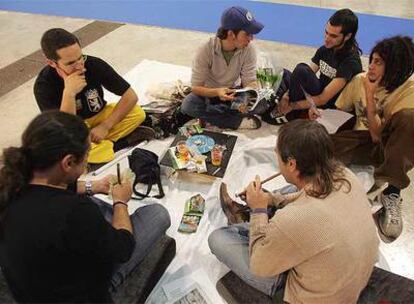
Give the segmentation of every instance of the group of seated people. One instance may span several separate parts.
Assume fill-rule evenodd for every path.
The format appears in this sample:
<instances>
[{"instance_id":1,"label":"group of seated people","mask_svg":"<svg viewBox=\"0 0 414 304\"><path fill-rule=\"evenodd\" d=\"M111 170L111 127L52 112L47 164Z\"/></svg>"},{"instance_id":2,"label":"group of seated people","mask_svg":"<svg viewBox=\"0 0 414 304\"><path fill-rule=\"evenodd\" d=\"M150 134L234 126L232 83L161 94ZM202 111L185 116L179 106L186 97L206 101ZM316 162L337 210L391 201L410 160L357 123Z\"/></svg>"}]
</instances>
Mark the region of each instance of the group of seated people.
<instances>
[{"instance_id":1,"label":"group of seated people","mask_svg":"<svg viewBox=\"0 0 414 304\"><path fill-rule=\"evenodd\" d=\"M402 232L401 201L400 192L411 183L407 174L414 164L414 146L411 141L414 130L414 44L410 37L397 36L380 41L371 51L368 72L362 72L361 52L355 39L358 27L358 18L350 9L341 9L333 14L326 24L324 44L316 52L310 64L299 63L292 73L284 71L284 85L276 93L278 115L288 121L280 127L275 148L277 163L282 175L291 186L274 192L264 191L259 176L247 186L244 198L249 209L245 218L239 215L247 209L232 201L222 186L219 196L230 225L215 231L209 236L209 245L213 254L250 285L271 296L283 288L285 301L289 303L354 303L367 283L378 256L378 235L366 192L346 164L374 165L377 187L389 183L377 198L384 205L377 222L379 232L390 241L395 240ZM5 148L0 172L1 268L16 300L23 302L111 302L111 296L143 259L151 247L170 226L170 216L163 206L155 204L139 208L129 217L128 206L132 189L127 177L114 184L112 175L92 182L78 182L87 165L112 161L116 151L154 137L154 130L142 125L145 115L132 88L113 68L100 58L84 55L77 37L63 29L55 28L44 33L40 43L48 64L35 79L34 94L41 112L22 133L22 146ZM255 47L249 42L264 28L247 9L232 6L224 11L217 34L199 49L193 63L191 80L192 92L183 101L180 112L221 128L240 129L258 129L262 124L259 116L230 109L236 87L257 87ZM333 108L356 113L356 122L331 135L313 119L320 115L318 108ZM112 206L93 198L94 193L108 193L111 187ZM103 88L121 97L117 103L106 103ZM305 98L304 91L312 96L313 102ZM311 119L300 119L304 113Z\"/></svg>"}]
</instances>

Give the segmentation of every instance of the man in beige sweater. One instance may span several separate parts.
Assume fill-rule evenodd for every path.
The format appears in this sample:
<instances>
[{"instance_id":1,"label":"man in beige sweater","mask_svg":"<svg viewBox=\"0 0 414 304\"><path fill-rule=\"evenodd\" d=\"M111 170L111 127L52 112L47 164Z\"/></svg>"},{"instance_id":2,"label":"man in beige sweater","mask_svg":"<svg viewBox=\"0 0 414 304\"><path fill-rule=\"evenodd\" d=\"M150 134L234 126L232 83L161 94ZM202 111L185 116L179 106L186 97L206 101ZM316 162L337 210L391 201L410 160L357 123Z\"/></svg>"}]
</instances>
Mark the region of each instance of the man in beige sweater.
<instances>
[{"instance_id":1,"label":"man in beige sweater","mask_svg":"<svg viewBox=\"0 0 414 304\"><path fill-rule=\"evenodd\" d=\"M192 93L185 98L181 106L181 112L192 117L197 118L221 128L242 129L258 129L262 124L257 117L232 108L232 102L235 98L235 87L256 87L256 50L251 43L255 36L265 27L254 18L253 14L243 7L233 6L224 11L221 18L221 23L216 36L211 38L199 48L193 61L191 79Z\"/></svg>"},{"instance_id":2,"label":"man in beige sweater","mask_svg":"<svg viewBox=\"0 0 414 304\"><path fill-rule=\"evenodd\" d=\"M280 209L270 220L267 213L267 206L273 204L275 196L263 191L259 177L246 188L246 201L251 210L250 223L238 224L216 230L209 236L209 244L212 252L240 277L252 286L271 296L279 289L284 288L284 301L291 303L355 303L361 291L367 283L377 258L379 241L369 205L364 189L355 176L334 159L332 142L325 128L316 122L301 120L296 120L284 125L280 130L276 150L279 167L286 180L301 190L296 199Z\"/></svg>"}]
</instances>

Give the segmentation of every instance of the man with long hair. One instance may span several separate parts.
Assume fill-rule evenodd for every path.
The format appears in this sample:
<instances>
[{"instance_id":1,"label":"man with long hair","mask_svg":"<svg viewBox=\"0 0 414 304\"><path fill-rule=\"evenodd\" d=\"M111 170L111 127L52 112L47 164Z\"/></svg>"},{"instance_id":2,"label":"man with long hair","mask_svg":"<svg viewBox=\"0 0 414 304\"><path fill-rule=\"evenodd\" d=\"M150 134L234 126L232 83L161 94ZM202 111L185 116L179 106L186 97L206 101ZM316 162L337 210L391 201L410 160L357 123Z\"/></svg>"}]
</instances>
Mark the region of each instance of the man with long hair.
<instances>
[{"instance_id":1,"label":"man with long hair","mask_svg":"<svg viewBox=\"0 0 414 304\"><path fill-rule=\"evenodd\" d=\"M101 201L94 200L83 193L85 189L76 189L72 187L84 171L90 146L90 132L80 117L57 111L47 111L37 116L27 127L22 136L22 146L5 148L2 155L3 165L0 170L0 216L1 221L0 246L1 267L15 300L20 303L112 303L111 296L136 268L155 243L164 235L170 224L170 218L166 209L158 204L148 205L138 209L130 216L128 212L128 205L132 192L131 182L126 176L112 186L112 206ZM109 193L109 181L101 188L101 192Z\"/></svg>"},{"instance_id":2,"label":"man with long hair","mask_svg":"<svg viewBox=\"0 0 414 304\"><path fill-rule=\"evenodd\" d=\"M55 109L79 116L84 119L91 131L92 144L88 159L88 163L103 163L111 161L114 157L114 151L138 144L140 141L154 138L155 133L151 128L140 126L145 118L145 113L137 103L138 99L134 90L110 65L100 58L85 55L82 51L80 43L75 35L61 28L53 28L45 32L41 39L41 47L46 59L47 66L42 69L37 78L34 87L34 93L39 109L43 111ZM104 97L103 88L121 97L117 103L107 103Z\"/></svg>"},{"instance_id":3,"label":"man with long hair","mask_svg":"<svg viewBox=\"0 0 414 304\"><path fill-rule=\"evenodd\" d=\"M276 149L277 160L280 170L286 181L296 186L301 192L270 219L267 212L267 206L274 203L275 196L262 190L259 176L246 188L246 201L250 209L250 223L236 224L216 230L209 236L209 247L218 259L224 263L248 284L272 297L279 289L284 288L284 301L291 303L355 303L360 293L367 283L377 258L379 241L369 205L365 192L357 177L333 157L333 144L325 128L316 122L307 120L296 120L286 124L280 128Z\"/></svg>"},{"instance_id":4,"label":"man with long hair","mask_svg":"<svg viewBox=\"0 0 414 304\"><path fill-rule=\"evenodd\" d=\"M278 119L268 122L277 124L287 120L295 119L311 107L333 108L337 97L349 81L356 75L362 71L362 66L360 58L361 51L356 40L356 35L358 28L358 17L349 9L342 9L335 12L330 18L326 24L325 28L324 45L319 48L311 60L311 64L299 63L291 74L287 70L284 75L287 91L279 90L277 94L280 102L275 110L280 117L286 116L286 119ZM321 73L319 78L315 75L318 71Z\"/></svg>"},{"instance_id":5,"label":"man with long hair","mask_svg":"<svg viewBox=\"0 0 414 304\"><path fill-rule=\"evenodd\" d=\"M377 187L388 182L388 186L377 197L384 207L379 215L378 224L383 236L390 241L394 240L401 234L403 226L401 214L401 207L402 199L400 194L401 190L409 186L410 180L407 174L413 167L414 161L414 80L413 76L414 68L414 44L411 37L396 36L379 41L370 53L368 72L360 74L347 86L337 100L336 105L339 109L350 112L354 111L356 115L356 122L352 130L344 130L332 136L337 157L347 164L375 165L375 176Z\"/></svg>"},{"instance_id":6,"label":"man with long hair","mask_svg":"<svg viewBox=\"0 0 414 304\"><path fill-rule=\"evenodd\" d=\"M209 39L197 52L193 61L191 78L192 92L184 100L181 106L181 112L195 118L199 118L208 123L222 128L241 129L258 129L261 125L259 118L245 114L231 108L231 102L234 98L234 90L235 86L250 87L256 87L256 52L251 42L256 34L262 30L263 25L254 18L251 12L244 8L236 6L226 9L223 13L221 19L221 25L217 32L217 36Z\"/></svg>"}]
</instances>

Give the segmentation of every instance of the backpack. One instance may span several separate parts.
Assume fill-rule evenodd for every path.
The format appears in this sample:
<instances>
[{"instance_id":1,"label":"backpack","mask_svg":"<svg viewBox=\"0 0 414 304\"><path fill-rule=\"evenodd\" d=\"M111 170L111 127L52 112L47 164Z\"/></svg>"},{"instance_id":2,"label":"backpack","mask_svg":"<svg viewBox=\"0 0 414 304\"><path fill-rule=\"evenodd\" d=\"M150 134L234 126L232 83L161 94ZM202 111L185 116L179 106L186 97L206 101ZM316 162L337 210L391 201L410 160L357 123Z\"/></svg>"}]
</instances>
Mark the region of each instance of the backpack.
<instances>
[{"instance_id":1,"label":"backpack","mask_svg":"<svg viewBox=\"0 0 414 304\"><path fill-rule=\"evenodd\" d=\"M128 156L129 167L135 175L135 179L133 183L133 192L137 195L139 200L141 200L148 197L153 185L156 184L158 185L159 194L151 197L157 198L161 198L165 196L162 186L161 182L160 171L160 167L158 163L158 156L154 153L148 150L143 149L139 148L135 148L132 152L132 154ZM138 183L147 184L147 190L145 194L141 193L136 190L136 186Z\"/></svg>"}]
</instances>

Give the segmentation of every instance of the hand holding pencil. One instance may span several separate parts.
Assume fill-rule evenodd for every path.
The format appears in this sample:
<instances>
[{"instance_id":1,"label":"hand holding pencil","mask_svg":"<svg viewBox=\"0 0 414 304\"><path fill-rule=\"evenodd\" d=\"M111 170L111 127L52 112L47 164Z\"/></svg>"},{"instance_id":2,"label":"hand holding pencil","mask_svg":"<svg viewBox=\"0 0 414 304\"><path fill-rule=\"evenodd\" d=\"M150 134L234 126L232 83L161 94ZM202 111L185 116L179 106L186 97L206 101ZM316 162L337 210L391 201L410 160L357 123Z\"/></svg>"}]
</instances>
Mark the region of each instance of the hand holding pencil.
<instances>
[{"instance_id":1,"label":"hand holding pencil","mask_svg":"<svg viewBox=\"0 0 414 304\"><path fill-rule=\"evenodd\" d=\"M113 202L122 202L126 203L131 199L132 193L132 189L129 176L126 173L121 175L120 166L119 162L117 165L117 175L116 177L117 181L116 183L112 185L112 196Z\"/></svg>"},{"instance_id":2,"label":"hand holding pencil","mask_svg":"<svg viewBox=\"0 0 414 304\"><path fill-rule=\"evenodd\" d=\"M119 184L123 183L121 181L120 164L118 163L117 163L117 180L118 184Z\"/></svg>"},{"instance_id":3,"label":"hand holding pencil","mask_svg":"<svg viewBox=\"0 0 414 304\"><path fill-rule=\"evenodd\" d=\"M246 200L247 206L252 210L259 209L263 210L260 212L266 211L268 206L271 202L272 198L271 194L268 193L263 191L262 187L262 183L259 176L257 175L256 174L255 180L250 183L246 189Z\"/></svg>"},{"instance_id":4,"label":"hand holding pencil","mask_svg":"<svg viewBox=\"0 0 414 304\"><path fill-rule=\"evenodd\" d=\"M270 176L262 181L261 180L261 185L262 185L271 180L281 175L281 173L279 172L277 173L276 173ZM241 197L243 200L243 195L245 198L246 192L246 190L245 190L241 192L236 194L236 197Z\"/></svg>"}]
</instances>

